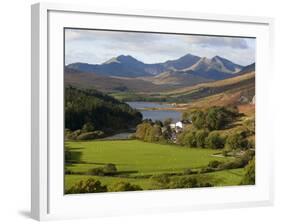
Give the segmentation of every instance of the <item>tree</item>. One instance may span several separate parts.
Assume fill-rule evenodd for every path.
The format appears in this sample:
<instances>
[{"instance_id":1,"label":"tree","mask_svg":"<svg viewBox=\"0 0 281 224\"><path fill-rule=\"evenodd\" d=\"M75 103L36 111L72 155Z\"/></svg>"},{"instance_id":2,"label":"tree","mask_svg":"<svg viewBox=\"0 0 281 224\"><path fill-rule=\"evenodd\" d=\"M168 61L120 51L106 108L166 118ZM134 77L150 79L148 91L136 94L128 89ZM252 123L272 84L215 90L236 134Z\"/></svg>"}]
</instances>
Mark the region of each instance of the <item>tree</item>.
<instances>
[{"instance_id":1,"label":"tree","mask_svg":"<svg viewBox=\"0 0 281 224\"><path fill-rule=\"evenodd\" d=\"M241 182L242 185L251 185L255 184L255 157L253 157L253 159L249 161L248 165L245 168L246 173L245 174Z\"/></svg>"},{"instance_id":2,"label":"tree","mask_svg":"<svg viewBox=\"0 0 281 224\"><path fill-rule=\"evenodd\" d=\"M168 141L172 138L172 130L170 126L166 126L168 127L164 127L163 130L162 134L164 139Z\"/></svg>"},{"instance_id":3,"label":"tree","mask_svg":"<svg viewBox=\"0 0 281 224\"><path fill-rule=\"evenodd\" d=\"M219 107L215 106L208 109L206 117L206 124L209 130L219 130L225 127L226 125L234 120L236 116L238 116L236 112L235 112L231 109L223 107Z\"/></svg>"},{"instance_id":4,"label":"tree","mask_svg":"<svg viewBox=\"0 0 281 224\"><path fill-rule=\"evenodd\" d=\"M114 131L128 128L133 127L141 122L142 118L142 114L136 110L132 108L127 104L116 99L110 96L100 92L93 89L79 89L72 87L65 87L65 128L74 131L80 129L85 132L96 130L101 130L107 132L109 128L112 131Z\"/></svg>"},{"instance_id":5,"label":"tree","mask_svg":"<svg viewBox=\"0 0 281 224\"><path fill-rule=\"evenodd\" d=\"M136 138L143 140L144 140L147 135L148 129L149 131L152 127L153 126L149 123L145 122L140 124L137 126L136 134Z\"/></svg>"},{"instance_id":6,"label":"tree","mask_svg":"<svg viewBox=\"0 0 281 224\"><path fill-rule=\"evenodd\" d=\"M84 124L82 128L82 131L85 132L90 132L94 131L94 125L90 122L88 122Z\"/></svg>"},{"instance_id":7,"label":"tree","mask_svg":"<svg viewBox=\"0 0 281 224\"><path fill-rule=\"evenodd\" d=\"M162 130L160 126L159 125L155 125L152 127L151 136L151 142L154 142L159 141L160 137L161 139L162 134Z\"/></svg>"},{"instance_id":8,"label":"tree","mask_svg":"<svg viewBox=\"0 0 281 224\"><path fill-rule=\"evenodd\" d=\"M209 162L208 167L213 168L218 168L220 164L221 166L222 162L220 161L214 160Z\"/></svg>"},{"instance_id":9,"label":"tree","mask_svg":"<svg viewBox=\"0 0 281 224\"><path fill-rule=\"evenodd\" d=\"M200 131L197 131L195 136L196 140L196 146L202 148L204 148L206 144L206 139L209 133L207 131L203 130L198 130Z\"/></svg>"},{"instance_id":10,"label":"tree","mask_svg":"<svg viewBox=\"0 0 281 224\"><path fill-rule=\"evenodd\" d=\"M168 118L164 120L166 121L163 122L163 124L165 127L169 126L172 122L172 118Z\"/></svg>"},{"instance_id":11,"label":"tree","mask_svg":"<svg viewBox=\"0 0 281 224\"><path fill-rule=\"evenodd\" d=\"M248 147L248 143L247 139L242 136L242 134L236 133L231 135L230 134L227 138L227 142L226 140L227 146L228 148L232 150L236 150L240 149L238 150L246 149Z\"/></svg>"},{"instance_id":12,"label":"tree","mask_svg":"<svg viewBox=\"0 0 281 224\"><path fill-rule=\"evenodd\" d=\"M128 182L120 181L122 182L118 182L114 184L109 187L109 191L115 192L126 191L138 191L143 190L140 186L132 184Z\"/></svg>"},{"instance_id":13,"label":"tree","mask_svg":"<svg viewBox=\"0 0 281 224\"><path fill-rule=\"evenodd\" d=\"M117 169L115 164L109 163L110 164L106 164L103 168L103 172L106 174L104 175L112 175L117 173Z\"/></svg>"},{"instance_id":14,"label":"tree","mask_svg":"<svg viewBox=\"0 0 281 224\"><path fill-rule=\"evenodd\" d=\"M206 139L206 146L209 148L215 149L219 149L224 148L225 143L225 139L220 136L217 132L211 132Z\"/></svg>"},{"instance_id":15,"label":"tree","mask_svg":"<svg viewBox=\"0 0 281 224\"><path fill-rule=\"evenodd\" d=\"M81 181L77 183L73 186L70 189L66 190L66 194L70 194L85 193L92 193L107 192L107 188L106 186L101 184L101 182L92 178L89 178L89 179L85 181Z\"/></svg>"},{"instance_id":16,"label":"tree","mask_svg":"<svg viewBox=\"0 0 281 224\"><path fill-rule=\"evenodd\" d=\"M193 113L192 120L193 125L198 129L202 129L206 127L206 114L202 111L198 111L195 113Z\"/></svg>"},{"instance_id":17,"label":"tree","mask_svg":"<svg viewBox=\"0 0 281 224\"><path fill-rule=\"evenodd\" d=\"M194 131L191 131L187 132L187 133L184 138L185 145L189 147L196 147L196 132Z\"/></svg>"}]
</instances>

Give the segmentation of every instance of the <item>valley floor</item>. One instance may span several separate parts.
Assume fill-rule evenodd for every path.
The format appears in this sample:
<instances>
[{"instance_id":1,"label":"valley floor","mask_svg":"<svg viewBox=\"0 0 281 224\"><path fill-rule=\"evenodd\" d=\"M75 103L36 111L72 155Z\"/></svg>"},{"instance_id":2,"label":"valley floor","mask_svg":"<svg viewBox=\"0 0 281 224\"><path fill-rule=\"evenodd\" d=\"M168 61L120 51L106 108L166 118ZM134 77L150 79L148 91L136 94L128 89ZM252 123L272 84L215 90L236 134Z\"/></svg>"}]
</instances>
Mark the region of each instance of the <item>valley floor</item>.
<instances>
[{"instance_id":1,"label":"valley floor","mask_svg":"<svg viewBox=\"0 0 281 224\"><path fill-rule=\"evenodd\" d=\"M203 181L210 183L215 186L231 186L239 184L244 174L244 169L237 169L218 171L210 173L198 174L184 174L184 170L189 169L198 169L207 166L210 161L217 160L222 162L234 159L230 157L214 157L213 155L220 150L206 149L198 149L177 146L175 145L165 145L152 143L148 143L136 140L116 140L108 141L94 140L92 141L80 141L66 142L66 146L75 156L75 161L66 165L66 169L72 174L65 174L65 189L67 190L76 183L82 180L86 180L91 177L95 179L100 180L102 184L111 185L118 182L123 181L138 185L144 189L160 189L150 177L154 175L165 174L170 174L172 179L184 176L189 177L195 176ZM117 175L111 176L99 176L89 175L89 169L100 167L110 163L116 165L117 169Z\"/></svg>"}]
</instances>

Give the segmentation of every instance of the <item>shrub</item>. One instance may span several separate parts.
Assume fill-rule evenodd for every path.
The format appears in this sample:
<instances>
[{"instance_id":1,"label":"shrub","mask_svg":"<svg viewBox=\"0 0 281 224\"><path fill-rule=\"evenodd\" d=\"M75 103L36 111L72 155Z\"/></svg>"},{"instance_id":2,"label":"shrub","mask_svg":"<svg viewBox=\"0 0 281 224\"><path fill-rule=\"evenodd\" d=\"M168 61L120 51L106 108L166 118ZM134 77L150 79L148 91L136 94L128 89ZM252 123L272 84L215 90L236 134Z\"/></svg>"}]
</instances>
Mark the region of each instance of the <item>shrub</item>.
<instances>
[{"instance_id":1,"label":"shrub","mask_svg":"<svg viewBox=\"0 0 281 224\"><path fill-rule=\"evenodd\" d=\"M247 140L242 134L236 133L231 135L230 134L227 138L227 142L226 140L227 146L228 148L232 150L238 150L238 149L242 150L243 149L247 149L248 145L248 141Z\"/></svg>"},{"instance_id":2,"label":"shrub","mask_svg":"<svg viewBox=\"0 0 281 224\"><path fill-rule=\"evenodd\" d=\"M65 192L67 194L88 193L92 193L107 192L107 187L106 185L102 185L101 182L92 178L89 178L89 179L85 181L81 181L77 183Z\"/></svg>"},{"instance_id":3,"label":"shrub","mask_svg":"<svg viewBox=\"0 0 281 224\"><path fill-rule=\"evenodd\" d=\"M82 131L85 132L90 132L94 131L94 125L92 123L89 122L85 123L82 127Z\"/></svg>"},{"instance_id":4,"label":"shrub","mask_svg":"<svg viewBox=\"0 0 281 224\"><path fill-rule=\"evenodd\" d=\"M199 173L198 172L191 169L184 169L183 174L188 175L195 174Z\"/></svg>"},{"instance_id":5,"label":"shrub","mask_svg":"<svg viewBox=\"0 0 281 224\"><path fill-rule=\"evenodd\" d=\"M194 131L188 131L185 135L183 141L184 141L184 145L185 145L189 147L196 147L197 143L196 145L196 132Z\"/></svg>"},{"instance_id":6,"label":"shrub","mask_svg":"<svg viewBox=\"0 0 281 224\"><path fill-rule=\"evenodd\" d=\"M192 116L192 122L195 127L199 129L202 129L206 127L206 114L202 111L196 111L198 112L194 112Z\"/></svg>"},{"instance_id":7,"label":"shrub","mask_svg":"<svg viewBox=\"0 0 281 224\"><path fill-rule=\"evenodd\" d=\"M112 164L111 163L107 164L103 167L97 167L93 168L88 171L88 174L98 176L115 175L117 173L117 169L115 165L116 164Z\"/></svg>"},{"instance_id":8,"label":"shrub","mask_svg":"<svg viewBox=\"0 0 281 224\"><path fill-rule=\"evenodd\" d=\"M206 139L206 146L209 148L215 149L219 149L224 148L225 143L225 139L222 137L216 132L211 132Z\"/></svg>"},{"instance_id":9,"label":"shrub","mask_svg":"<svg viewBox=\"0 0 281 224\"><path fill-rule=\"evenodd\" d=\"M208 167L213 168L218 168L219 165L223 163L221 161L213 160L214 161L210 161L208 165Z\"/></svg>"},{"instance_id":10,"label":"shrub","mask_svg":"<svg viewBox=\"0 0 281 224\"><path fill-rule=\"evenodd\" d=\"M244 177L243 178L241 182L242 185L251 185L255 184L255 157L253 157L253 159L249 161L249 162L245 168L246 172Z\"/></svg>"},{"instance_id":11,"label":"shrub","mask_svg":"<svg viewBox=\"0 0 281 224\"><path fill-rule=\"evenodd\" d=\"M207 173L215 171L215 169L210 167L203 167L205 168L201 168L200 173Z\"/></svg>"},{"instance_id":12,"label":"shrub","mask_svg":"<svg viewBox=\"0 0 281 224\"><path fill-rule=\"evenodd\" d=\"M113 175L117 173L117 169L115 164L109 163L110 164L106 164L103 168L103 171L105 175Z\"/></svg>"},{"instance_id":13,"label":"shrub","mask_svg":"<svg viewBox=\"0 0 281 224\"><path fill-rule=\"evenodd\" d=\"M250 131L253 135L255 132L255 118L253 117L254 118L250 118L245 121L244 124Z\"/></svg>"},{"instance_id":14,"label":"shrub","mask_svg":"<svg viewBox=\"0 0 281 224\"><path fill-rule=\"evenodd\" d=\"M144 140L145 138L146 136L147 138L147 133L152 127L152 125L150 123L146 122L143 123L138 125L137 128L136 133L135 135L137 139L139 139Z\"/></svg>"},{"instance_id":15,"label":"shrub","mask_svg":"<svg viewBox=\"0 0 281 224\"><path fill-rule=\"evenodd\" d=\"M65 136L67 140L76 140L77 138L82 132L79 128L78 130L71 132L72 131L67 131L65 132Z\"/></svg>"},{"instance_id":16,"label":"shrub","mask_svg":"<svg viewBox=\"0 0 281 224\"><path fill-rule=\"evenodd\" d=\"M182 177L174 180L170 183L170 188L174 189L175 188L188 188L205 187L209 187L214 186L210 183L204 183L199 179L195 177Z\"/></svg>"},{"instance_id":17,"label":"shrub","mask_svg":"<svg viewBox=\"0 0 281 224\"><path fill-rule=\"evenodd\" d=\"M250 149L255 149L255 138L252 138L248 140L248 144L247 148Z\"/></svg>"},{"instance_id":18,"label":"shrub","mask_svg":"<svg viewBox=\"0 0 281 224\"><path fill-rule=\"evenodd\" d=\"M97 168L93 168L88 171L88 174L96 176L104 176L105 175L104 171L102 167L95 167Z\"/></svg>"},{"instance_id":19,"label":"shrub","mask_svg":"<svg viewBox=\"0 0 281 224\"><path fill-rule=\"evenodd\" d=\"M205 142L207 137L209 133L207 131L203 130L198 130L200 131L197 131L195 135L196 141L196 146L202 148L206 147L205 146Z\"/></svg>"},{"instance_id":20,"label":"shrub","mask_svg":"<svg viewBox=\"0 0 281 224\"><path fill-rule=\"evenodd\" d=\"M233 161L223 163L218 166L218 169L222 170L225 169L232 169L241 168L245 167L248 163L254 156L255 153L253 151L247 150L243 155L237 158Z\"/></svg>"},{"instance_id":21,"label":"shrub","mask_svg":"<svg viewBox=\"0 0 281 224\"><path fill-rule=\"evenodd\" d=\"M91 132L82 133L75 139L80 140L90 140L94 139L101 138L105 135L104 134L102 131L95 131Z\"/></svg>"},{"instance_id":22,"label":"shrub","mask_svg":"<svg viewBox=\"0 0 281 224\"><path fill-rule=\"evenodd\" d=\"M132 135L131 133L128 137L128 139L132 139L130 140L136 139L136 136L134 132Z\"/></svg>"},{"instance_id":23,"label":"shrub","mask_svg":"<svg viewBox=\"0 0 281 224\"><path fill-rule=\"evenodd\" d=\"M168 126L172 123L172 118L168 118L164 120L166 121L163 122L163 125L167 127Z\"/></svg>"},{"instance_id":24,"label":"shrub","mask_svg":"<svg viewBox=\"0 0 281 224\"><path fill-rule=\"evenodd\" d=\"M168 174L162 173L164 174L155 175L151 176L150 180L151 179L159 188L169 188L168 186L170 182L170 175Z\"/></svg>"},{"instance_id":25,"label":"shrub","mask_svg":"<svg viewBox=\"0 0 281 224\"><path fill-rule=\"evenodd\" d=\"M175 188L191 188L198 187L198 180L196 178L192 177L181 177L183 178L178 178L174 180L170 183L170 188L174 189Z\"/></svg>"},{"instance_id":26,"label":"shrub","mask_svg":"<svg viewBox=\"0 0 281 224\"><path fill-rule=\"evenodd\" d=\"M222 153L223 156L226 157L228 156L228 151L227 150L223 150Z\"/></svg>"},{"instance_id":27,"label":"shrub","mask_svg":"<svg viewBox=\"0 0 281 224\"><path fill-rule=\"evenodd\" d=\"M109 187L109 191L115 192L126 191L136 191L143 190L140 186L132 184L128 182L126 182L120 181L122 182L118 182L114 184Z\"/></svg>"}]
</instances>

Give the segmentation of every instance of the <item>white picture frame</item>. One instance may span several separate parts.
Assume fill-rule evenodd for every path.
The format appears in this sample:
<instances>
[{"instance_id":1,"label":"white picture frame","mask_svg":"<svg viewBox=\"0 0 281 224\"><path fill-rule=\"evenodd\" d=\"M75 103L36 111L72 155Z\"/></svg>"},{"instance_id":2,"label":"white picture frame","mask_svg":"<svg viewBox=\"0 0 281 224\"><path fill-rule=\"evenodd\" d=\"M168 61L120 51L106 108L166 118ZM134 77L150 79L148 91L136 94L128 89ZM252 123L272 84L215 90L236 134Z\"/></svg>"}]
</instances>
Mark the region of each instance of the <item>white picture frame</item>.
<instances>
[{"instance_id":1,"label":"white picture frame","mask_svg":"<svg viewBox=\"0 0 281 224\"><path fill-rule=\"evenodd\" d=\"M31 214L34 219L41 220L105 216L162 212L185 211L195 209L204 209L257 206L271 205L273 201L273 148L270 139L270 110L268 106L267 91L270 91L272 71L273 29L273 19L269 18L242 16L221 15L183 12L153 11L117 9L99 9L93 6L85 6L41 3L32 5L32 161L31 174L32 180ZM180 31L181 25L185 25L193 33L221 35L253 36L257 38L256 69L256 107L257 133L256 143L257 147L256 166L256 185L234 187L149 191L138 192L74 195L64 195L62 186L63 182L63 122L62 102L63 98L63 27L96 28L125 30L158 31L164 32L171 31L175 33ZM180 32L188 32L186 28Z\"/></svg>"}]
</instances>

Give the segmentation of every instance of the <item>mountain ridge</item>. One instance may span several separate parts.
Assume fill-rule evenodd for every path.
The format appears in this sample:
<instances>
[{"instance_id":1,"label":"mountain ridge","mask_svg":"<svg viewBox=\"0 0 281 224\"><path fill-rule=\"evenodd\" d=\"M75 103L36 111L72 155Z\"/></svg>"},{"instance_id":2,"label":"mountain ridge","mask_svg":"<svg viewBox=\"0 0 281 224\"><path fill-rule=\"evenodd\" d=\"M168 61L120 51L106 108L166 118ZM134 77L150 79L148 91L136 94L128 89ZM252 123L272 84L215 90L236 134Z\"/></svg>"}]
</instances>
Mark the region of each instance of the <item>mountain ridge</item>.
<instances>
[{"instance_id":1,"label":"mountain ridge","mask_svg":"<svg viewBox=\"0 0 281 224\"><path fill-rule=\"evenodd\" d=\"M169 60L162 63L147 64L140 61L130 55L120 55L116 57L110 59L101 64L93 64L83 63L79 62L70 64L65 66L66 69L71 69L79 72L80 73L86 72L87 73L94 73L98 75L105 76L135 77L151 77L156 76L164 72L173 71L184 72L210 80L219 80L232 77L241 71L246 66L242 66L232 62L229 60L220 56L215 56L212 58L201 57L191 54L187 54L175 60Z\"/></svg>"}]
</instances>

